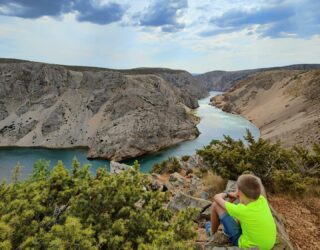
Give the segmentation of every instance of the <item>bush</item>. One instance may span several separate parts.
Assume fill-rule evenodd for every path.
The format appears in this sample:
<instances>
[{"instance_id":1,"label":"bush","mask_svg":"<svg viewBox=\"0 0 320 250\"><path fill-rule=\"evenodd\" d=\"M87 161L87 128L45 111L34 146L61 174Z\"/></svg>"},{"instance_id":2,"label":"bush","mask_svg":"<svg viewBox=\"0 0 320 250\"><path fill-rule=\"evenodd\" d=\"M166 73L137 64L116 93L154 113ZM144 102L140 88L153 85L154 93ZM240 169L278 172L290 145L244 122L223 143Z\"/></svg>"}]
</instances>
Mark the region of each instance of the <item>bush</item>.
<instances>
[{"instance_id":1,"label":"bush","mask_svg":"<svg viewBox=\"0 0 320 250\"><path fill-rule=\"evenodd\" d=\"M169 173L180 172L182 168L180 163L178 159L175 157L169 157L169 159L164 161L163 162L154 164L154 165L151 171L152 172L160 174Z\"/></svg>"},{"instance_id":2,"label":"bush","mask_svg":"<svg viewBox=\"0 0 320 250\"><path fill-rule=\"evenodd\" d=\"M176 216L164 208L163 203L167 201L167 194L158 191L154 192L146 190L151 181L143 174L139 173L137 162L133 169L123 172L118 175L109 174L105 169L99 168L95 176L90 173L88 164L82 167L75 159L70 173L64 166L60 160L51 172L46 167L48 162L42 161L35 164L34 172L31 178L25 181L16 181L8 184L0 183L0 249L7 249L141 249L193 249L193 219L195 215L195 210L182 211Z\"/></svg>"},{"instance_id":3,"label":"bush","mask_svg":"<svg viewBox=\"0 0 320 250\"><path fill-rule=\"evenodd\" d=\"M189 160L191 156L189 155L185 155L181 157L181 160L185 162Z\"/></svg>"},{"instance_id":4,"label":"bush","mask_svg":"<svg viewBox=\"0 0 320 250\"><path fill-rule=\"evenodd\" d=\"M208 171L203 177L203 183L205 187L205 191L209 194L209 198L213 198L213 197L215 194L223 192L226 186L226 181L220 176L218 176L214 174L210 171Z\"/></svg>"},{"instance_id":5,"label":"bush","mask_svg":"<svg viewBox=\"0 0 320 250\"><path fill-rule=\"evenodd\" d=\"M256 142L251 133L247 130L247 135L244 137L245 141L239 140L233 140L230 136L225 136L223 141L216 141L196 152L203 157L204 161L210 165L214 172L226 179L235 179L245 171L249 171L260 177L267 189L274 192L290 191L301 194L319 185L320 169L320 147L318 144L314 145L313 153L297 145L291 149L284 149L279 142L274 144L260 138Z\"/></svg>"}]
</instances>

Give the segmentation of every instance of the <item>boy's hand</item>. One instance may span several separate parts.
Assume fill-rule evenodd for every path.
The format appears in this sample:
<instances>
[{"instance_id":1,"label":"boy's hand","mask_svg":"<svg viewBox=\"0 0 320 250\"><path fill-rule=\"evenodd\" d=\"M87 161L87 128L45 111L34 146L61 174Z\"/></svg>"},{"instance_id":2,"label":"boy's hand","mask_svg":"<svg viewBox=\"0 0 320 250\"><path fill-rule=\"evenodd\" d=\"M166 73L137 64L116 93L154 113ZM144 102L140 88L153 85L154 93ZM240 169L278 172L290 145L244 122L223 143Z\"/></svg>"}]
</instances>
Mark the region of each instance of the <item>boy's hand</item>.
<instances>
[{"instance_id":1,"label":"boy's hand","mask_svg":"<svg viewBox=\"0 0 320 250\"><path fill-rule=\"evenodd\" d=\"M230 202L234 202L238 197L238 194L235 192L232 192L228 193L229 200Z\"/></svg>"}]
</instances>

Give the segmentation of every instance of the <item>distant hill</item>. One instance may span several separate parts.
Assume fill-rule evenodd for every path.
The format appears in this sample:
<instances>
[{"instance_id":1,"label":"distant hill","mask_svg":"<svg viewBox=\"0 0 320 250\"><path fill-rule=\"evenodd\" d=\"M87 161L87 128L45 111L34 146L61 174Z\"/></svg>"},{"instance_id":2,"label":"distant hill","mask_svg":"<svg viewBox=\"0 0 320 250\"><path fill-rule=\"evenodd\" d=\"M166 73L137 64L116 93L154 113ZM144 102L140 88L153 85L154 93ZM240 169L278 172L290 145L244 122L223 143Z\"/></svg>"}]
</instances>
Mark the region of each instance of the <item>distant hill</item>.
<instances>
[{"instance_id":1,"label":"distant hill","mask_svg":"<svg viewBox=\"0 0 320 250\"><path fill-rule=\"evenodd\" d=\"M252 75L260 72L280 70L301 70L320 69L320 64L299 64L295 65L292 65L280 67L262 68L245 70L235 71L213 71L198 75L194 76L195 78L199 80L202 84L208 91L212 90L219 91L226 91L235 84L240 81Z\"/></svg>"},{"instance_id":2,"label":"distant hill","mask_svg":"<svg viewBox=\"0 0 320 250\"><path fill-rule=\"evenodd\" d=\"M54 65L63 67L68 69L71 70L83 72L84 71L106 71L106 70L110 71L119 72L127 74L145 74L166 73L180 73L185 72L187 71L165 68L159 68L145 67L129 69L115 69L100 67L87 66L67 65L58 64L42 63L45 64L50 65L54 66ZM18 59L4 58L0 58L0 64L3 63L40 63L42 62L37 62L25 60Z\"/></svg>"},{"instance_id":3,"label":"distant hill","mask_svg":"<svg viewBox=\"0 0 320 250\"><path fill-rule=\"evenodd\" d=\"M269 139L275 142L280 139L284 146L289 147L297 143L307 147L311 147L313 143L320 143L320 69L316 70L280 70L260 72L241 81L221 95L215 96L212 100L212 104L227 112L240 114L255 123L261 132L261 137L265 139Z\"/></svg>"}]
</instances>

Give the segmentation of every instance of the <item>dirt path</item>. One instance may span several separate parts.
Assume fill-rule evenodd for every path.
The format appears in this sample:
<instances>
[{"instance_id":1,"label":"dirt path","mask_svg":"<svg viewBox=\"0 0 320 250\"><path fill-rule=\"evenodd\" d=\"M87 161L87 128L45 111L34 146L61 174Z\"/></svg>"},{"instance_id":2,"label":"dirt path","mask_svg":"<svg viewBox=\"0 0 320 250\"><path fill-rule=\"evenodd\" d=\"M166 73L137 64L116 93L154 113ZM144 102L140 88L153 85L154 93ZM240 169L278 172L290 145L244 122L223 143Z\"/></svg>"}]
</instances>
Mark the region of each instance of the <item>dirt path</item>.
<instances>
[{"instance_id":1,"label":"dirt path","mask_svg":"<svg viewBox=\"0 0 320 250\"><path fill-rule=\"evenodd\" d=\"M295 200L287 197L269 196L269 200L271 204L275 209L279 213L284 216L285 224L286 228L289 235L290 239L298 249L315 250L320 250L320 198L310 198L300 201Z\"/></svg>"}]
</instances>

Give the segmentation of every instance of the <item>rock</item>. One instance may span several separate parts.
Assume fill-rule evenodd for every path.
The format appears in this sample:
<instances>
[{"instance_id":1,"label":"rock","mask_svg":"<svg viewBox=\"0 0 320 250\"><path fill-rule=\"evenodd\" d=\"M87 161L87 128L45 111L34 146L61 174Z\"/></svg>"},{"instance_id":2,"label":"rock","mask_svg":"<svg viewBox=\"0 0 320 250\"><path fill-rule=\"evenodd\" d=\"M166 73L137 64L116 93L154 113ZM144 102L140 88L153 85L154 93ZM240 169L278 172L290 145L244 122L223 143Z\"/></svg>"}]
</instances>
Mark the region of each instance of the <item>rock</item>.
<instances>
[{"instance_id":1,"label":"rock","mask_svg":"<svg viewBox=\"0 0 320 250\"><path fill-rule=\"evenodd\" d=\"M209 196L209 194L207 192L203 191L200 193L200 198L206 200L208 200Z\"/></svg>"},{"instance_id":2,"label":"rock","mask_svg":"<svg viewBox=\"0 0 320 250\"><path fill-rule=\"evenodd\" d=\"M164 185L164 181L162 176L158 174L154 173L151 174L150 182L151 180L151 184L150 186L151 190L156 191L154 190L166 191L168 190L166 186Z\"/></svg>"},{"instance_id":3,"label":"rock","mask_svg":"<svg viewBox=\"0 0 320 250\"><path fill-rule=\"evenodd\" d=\"M190 195L194 195L197 191L201 190L202 184L202 179L201 179L195 175L192 175L188 192Z\"/></svg>"},{"instance_id":4,"label":"rock","mask_svg":"<svg viewBox=\"0 0 320 250\"><path fill-rule=\"evenodd\" d=\"M163 186L160 182L156 180L152 180L151 185L151 189L154 191L159 190L163 190Z\"/></svg>"},{"instance_id":5,"label":"rock","mask_svg":"<svg viewBox=\"0 0 320 250\"><path fill-rule=\"evenodd\" d=\"M189 158L186 162L182 162L182 165L186 168L184 169L189 170L191 171L196 168L203 168L207 169L208 167L208 165L202 160L201 156L200 156L196 154L189 157Z\"/></svg>"},{"instance_id":6,"label":"rock","mask_svg":"<svg viewBox=\"0 0 320 250\"><path fill-rule=\"evenodd\" d=\"M169 203L168 205L168 209L173 210L171 211L177 212L183 209L185 209L189 207L196 208L200 209L201 210L205 207L211 204L211 202L206 200L201 199L190 196L181 192L178 192Z\"/></svg>"},{"instance_id":7,"label":"rock","mask_svg":"<svg viewBox=\"0 0 320 250\"><path fill-rule=\"evenodd\" d=\"M18 129L16 136L16 138L20 139L21 138L22 138L29 133L35 128L38 123L38 121L34 120L28 123L26 123L20 127Z\"/></svg>"},{"instance_id":8,"label":"rock","mask_svg":"<svg viewBox=\"0 0 320 250\"><path fill-rule=\"evenodd\" d=\"M53 112L51 112L47 119L43 122L41 131L44 136L48 135L48 134L53 132L59 130L60 128L64 123L64 107L61 105L56 108L55 108Z\"/></svg>"},{"instance_id":9,"label":"rock","mask_svg":"<svg viewBox=\"0 0 320 250\"><path fill-rule=\"evenodd\" d=\"M173 193L177 193L177 192L181 191L187 187L187 179L179 174L179 173L176 172L172 174L171 173L168 180L164 185L167 189L168 190Z\"/></svg>"},{"instance_id":10,"label":"rock","mask_svg":"<svg viewBox=\"0 0 320 250\"><path fill-rule=\"evenodd\" d=\"M111 161L110 164L110 173L114 174L118 174L123 171L125 171L131 168L131 166L124 164L119 163L114 161Z\"/></svg>"},{"instance_id":11,"label":"rock","mask_svg":"<svg viewBox=\"0 0 320 250\"><path fill-rule=\"evenodd\" d=\"M187 169L193 169L197 167L198 167L198 162L195 156L191 156L186 163L187 165Z\"/></svg>"},{"instance_id":12,"label":"rock","mask_svg":"<svg viewBox=\"0 0 320 250\"><path fill-rule=\"evenodd\" d=\"M198 186L198 188L201 184L202 186L202 179L195 175L193 175L191 179L191 185Z\"/></svg>"},{"instance_id":13,"label":"rock","mask_svg":"<svg viewBox=\"0 0 320 250\"><path fill-rule=\"evenodd\" d=\"M170 182L173 183L177 182L182 183L184 183L184 179L179 173L175 172L176 173L170 174L169 179Z\"/></svg>"},{"instance_id":14,"label":"rock","mask_svg":"<svg viewBox=\"0 0 320 250\"><path fill-rule=\"evenodd\" d=\"M225 192L235 192L236 190L236 181L230 180L228 180L226 187Z\"/></svg>"}]
</instances>

